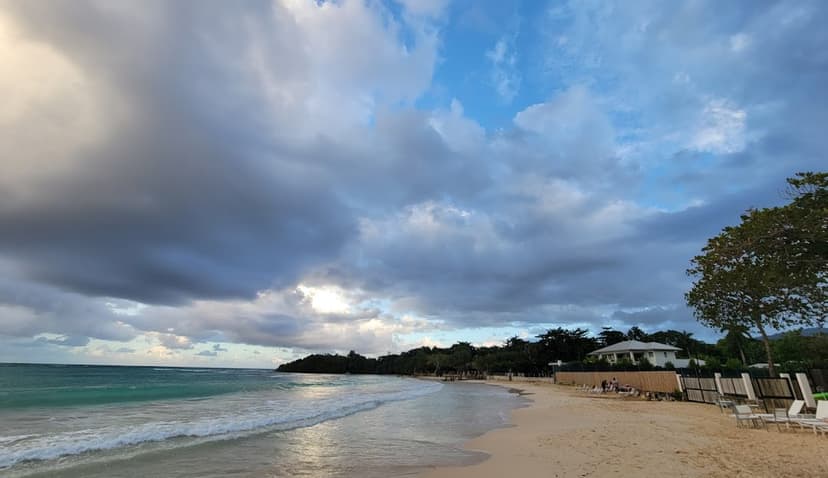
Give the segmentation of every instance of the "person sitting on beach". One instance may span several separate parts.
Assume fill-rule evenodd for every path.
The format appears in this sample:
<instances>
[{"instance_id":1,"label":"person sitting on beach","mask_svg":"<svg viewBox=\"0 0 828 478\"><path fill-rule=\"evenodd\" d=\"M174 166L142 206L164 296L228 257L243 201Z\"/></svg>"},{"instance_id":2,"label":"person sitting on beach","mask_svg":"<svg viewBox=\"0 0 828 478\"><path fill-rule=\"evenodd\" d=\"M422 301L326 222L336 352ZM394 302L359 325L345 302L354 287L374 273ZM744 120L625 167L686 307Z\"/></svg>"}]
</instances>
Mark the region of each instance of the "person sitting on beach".
<instances>
[{"instance_id":1,"label":"person sitting on beach","mask_svg":"<svg viewBox=\"0 0 828 478\"><path fill-rule=\"evenodd\" d=\"M606 392L607 390L607 384L608 386L607 380L602 380L601 385L602 392Z\"/></svg>"}]
</instances>

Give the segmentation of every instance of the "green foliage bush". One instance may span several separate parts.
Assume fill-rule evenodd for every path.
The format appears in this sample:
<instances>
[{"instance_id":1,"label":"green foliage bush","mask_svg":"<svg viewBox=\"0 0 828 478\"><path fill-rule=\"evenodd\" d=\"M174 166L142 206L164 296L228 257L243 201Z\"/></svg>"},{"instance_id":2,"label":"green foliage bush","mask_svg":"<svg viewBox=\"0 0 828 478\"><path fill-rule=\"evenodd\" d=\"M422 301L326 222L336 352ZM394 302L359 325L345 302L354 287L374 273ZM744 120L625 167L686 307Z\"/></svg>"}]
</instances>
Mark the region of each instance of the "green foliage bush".
<instances>
[{"instance_id":1,"label":"green foliage bush","mask_svg":"<svg viewBox=\"0 0 828 478\"><path fill-rule=\"evenodd\" d=\"M639 370L644 371L651 371L655 368L652 364L646 357L642 357L638 362L638 366Z\"/></svg>"},{"instance_id":2,"label":"green foliage bush","mask_svg":"<svg viewBox=\"0 0 828 478\"><path fill-rule=\"evenodd\" d=\"M728 358L724 366L725 369L731 370L738 371L742 370L743 366L743 365L739 359L735 358Z\"/></svg>"}]
</instances>

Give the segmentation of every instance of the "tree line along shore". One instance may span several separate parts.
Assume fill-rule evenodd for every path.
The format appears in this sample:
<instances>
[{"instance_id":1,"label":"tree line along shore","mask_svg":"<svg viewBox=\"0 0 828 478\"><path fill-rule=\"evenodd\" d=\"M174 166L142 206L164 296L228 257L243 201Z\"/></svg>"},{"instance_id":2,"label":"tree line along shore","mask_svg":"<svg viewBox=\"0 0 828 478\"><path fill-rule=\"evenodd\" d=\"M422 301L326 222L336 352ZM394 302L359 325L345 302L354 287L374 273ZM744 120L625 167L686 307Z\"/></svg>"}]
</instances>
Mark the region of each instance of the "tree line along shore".
<instances>
[{"instance_id":1,"label":"tree line along shore","mask_svg":"<svg viewBox=\"0 0 828 478\"><path fill-rule=\"evenodd\" d=\"M625 332L606 328L596 336L591 336L585 329L551 329L531 341L517 337L510 338L501 346L476 347L467 342L459 342L449 347L421 347L400 353L371 358L352 351L346 355L332 354L315 354L278 366L277 372L421 375L440 375L445 374L480 375L513 373L534 376L549 375L552 371L551 363L562 361L561 370L655 370L672 368L669 363L664 367L655 367L644 358L636 363L623 359L614 365L587 354L595 349L628 340L663 343L682 349L677 358L696 358L689 363L704 373L723 370L744 371L752 364L762 363L765 358L765 349L761 340L732 331L713 344L695 339L691 332L670 330L647 334L636 326ZM806 368L828 369L828 329L799 329L770 337L779 371L800 371ZM767 371L753 369L754 373L763 373Z\"/></svg>"}]
</instances>

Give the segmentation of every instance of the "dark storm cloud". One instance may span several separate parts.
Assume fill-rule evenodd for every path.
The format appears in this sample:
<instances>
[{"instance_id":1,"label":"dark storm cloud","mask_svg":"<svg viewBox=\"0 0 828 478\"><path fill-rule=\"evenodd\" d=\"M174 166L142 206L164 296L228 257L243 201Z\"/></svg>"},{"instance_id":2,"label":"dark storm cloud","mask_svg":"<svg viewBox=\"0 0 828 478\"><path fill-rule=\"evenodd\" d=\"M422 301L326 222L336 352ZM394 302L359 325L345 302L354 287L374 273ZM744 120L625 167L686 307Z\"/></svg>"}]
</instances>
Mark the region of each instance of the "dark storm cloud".
<instances>
[{"instance_id":1,"label":"dark storm cloud","mask_svg":"<svg viewBox=\"0 0 828 478\"><path fill-rule=\"evenodd\" d=\"M42 332L92 337L101 339L124 341L133 338L137 331L121 321L119 316L106 306L80 294L63 291L47 285L39 284L20 279L17 270L9 267L0 267L0 335L19 337L32 336Z\"/></svg>"},{"instance_id":2,"label":"dark storm cloud","mask_svg":"<svg viewBox=\"0 0 828 478\"><path fill-rule=\"evenodd\" d=\"M170 29L158 24L162 38L147 38L153 31L142 31L140 25L117 25L125 19L85 3L47 6L16 2L33 38L52 40L68 57L82 65L91 76L102 77L129 107L129 118L106 140L60 161L80 165L72 171L28 185L38 192L4 201L0 207L0 249L18 264L28 278L90 295L118 297L152 303L174 303L200 297L249 297L257 290L293 282L305 267L333 256L354 231L351 213L331 191L329 174L268 147L263 112L249 104L256 99L247 91L228 102L227 91L245 84L232 70L218 68L207 38L201 35L202 28L227 39L233 37L233 28L201 12L212 10L220 18L220 4L204 5L192 12L154 2L151 6L169 16L163 21L185 27ZM241 16L257 14L256 10L237 12Z\"/></svg>"},{"instance_id":3,"label":"dark storm cloud","mask_svg":"<svg viewBox=\"0 0 828 478\"><path fill-rule=\"evenodd\" d=\"M642 243L658 243L669 241L676 243L690 243L694 245L703 244L706 239L715 235L725 226L736 224L748 209L774 206L784 202L783 191L786 184L778 178L768 184L764 184L760 187L713 197L711 202L677 211L656 213L643 218L636 223L637 236L633 239Z\"/></svg>"}]
</instances>

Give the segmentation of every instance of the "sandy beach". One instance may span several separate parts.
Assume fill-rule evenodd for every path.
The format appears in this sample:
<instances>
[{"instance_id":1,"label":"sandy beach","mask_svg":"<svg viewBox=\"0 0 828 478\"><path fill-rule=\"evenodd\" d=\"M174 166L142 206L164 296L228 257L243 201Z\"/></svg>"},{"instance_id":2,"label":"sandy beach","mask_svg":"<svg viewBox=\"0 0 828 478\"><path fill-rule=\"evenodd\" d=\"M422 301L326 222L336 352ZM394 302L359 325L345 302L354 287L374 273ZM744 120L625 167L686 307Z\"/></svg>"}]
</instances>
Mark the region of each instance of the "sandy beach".
<instances>
[{"instance_id":1,"label":"sandy beach","mask_svg":"<svg viewBox=\"0 0 828 478\"><path fill-rule=\"evenodd\" d=\"M660 402L581 393L568 386L511 382L508 386L521 390L533 401L528 407L515 410L512 415L512 427L494 430L467 443L466 448L486 452L492 457L473 466L437 468L420 475L427 478L454 477L566 477L647 476L702 477L828 477L828 438L801 430L781 432L771 423L768 429L739 429L730 415L721 413L716 406L684 402Z\"/></svg>"}]
</instances>

